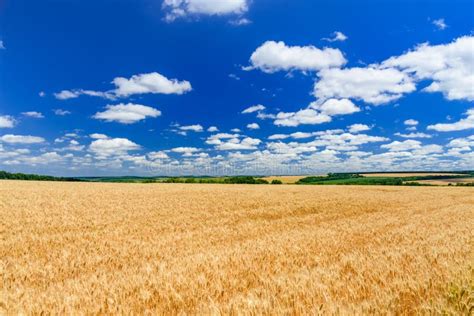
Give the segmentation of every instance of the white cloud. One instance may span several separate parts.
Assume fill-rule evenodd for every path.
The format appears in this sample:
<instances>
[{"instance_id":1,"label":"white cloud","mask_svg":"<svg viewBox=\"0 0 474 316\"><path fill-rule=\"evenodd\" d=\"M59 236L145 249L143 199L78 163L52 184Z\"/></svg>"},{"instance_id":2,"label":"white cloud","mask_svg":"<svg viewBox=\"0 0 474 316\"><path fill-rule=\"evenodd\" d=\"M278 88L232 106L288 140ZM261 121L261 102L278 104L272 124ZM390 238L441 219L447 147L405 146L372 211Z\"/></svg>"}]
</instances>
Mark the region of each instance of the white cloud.
<instances>
[{"instance_id":1,"label":"white cloud","mask_svg":"<svg viewBox=\"0 0 474 316\"><path fill-rule=\"evenodd\" d=\"M416 126L420 123L416 120L413 119L409 119L404 121L404 125L412 126Z\"/></svg>"},{"instance_id":2,"label":"white cloud","mask_svg":"<svg viewBox=\"0 0 474 316\"><path fill-rule=\"evenodd\" d=\"M269 119L275 119L276 117L276 115L274 114L270 114L262 112L258 112L258 114L256 116L257 118L262 120Z\"/></svg>"},{"instance_id":3,"label":"white cloud","mask_svg":"<svg viewBox=\"0 0 474 316\"><path fill-rule=\"evenodd\" d=\"M95 139L107 139L108 137L107 135L99 133L93 133L89 135L90 138Z\"/></svg>"},{"instance_id":4,"label":"white cloud","mask_svg":"<svg viewBox=\"0 0 474 316\"><path fill-rule=\"evenodd\" d=\"M41 97L45 97L46 95L47 94L43 91L40 91L38 95Z\"/></svg>"},{"instance_id":5,"label":"white cloud","mask_svg":"<svg viewBox=\"0 0 474 316\"><path fill-rule=\"evenodd\" d=\"M64 100L76 98L80 96L81 95L77 92L68 90L62 90L62 91L58 93L54 93L54 95L56 98L60 100Z\"/></svg>"},{"instance_id":6,"label":"white cloud","mask_svg":"<svg viewBox=\"0 0 474 316\"><path fill-rule=\"evenodd\" d=\"M443 30L447 28L448 27L446 23L445 22L444 18L440 18L440 19L433 20L433 25L435 25L439 30Z\"/></svg>"},{"instance_id":7,"label":"white cloud","mask_svg":"<svg viewBox=\"0 0 474 316\"><path fill-rule=\"evenodd\" d=\"M330 42L343 41L344 41L348 39L348 37L344 34L341 32L337 31L332 34L332 38L324 38L322 39Z\"/></svg>"},{"instance_id":8,"label":"white cloud","mask_svg":"<svg viewBox=\"0 0 474 316\"><path fill-rule=\"evenodd\" d=\"M310 104L310 108L316 109L320 111L324 114L331 116L340 115L345 115L355 113L361 111L354 103L347 99L330 99L321 104L317 102L313 102Z\"/></svg>"},{"instance_id":9,"label":"white cloud","mask_svg":"<svg viewBox=\"0 0 474 316\"><path fill-rule=\"evenodd\" d=\"M252 21L246 18L241 18L239 19L230 21L229 23L232 25L237 26L241 26L248 25L252 23Z\"/></svg>"},{"instance_id":10,"label":"white cloud","mask_svg":"<svg viewBox=\"0 0 474 316\"><path fill-rule=\"evenodd\" d=\"M56 109L52 111L54 112L54 114L59 116L63 116L71 114L71 112L66 110L60 109Z\"/></svg>"},{"instance_id":11,"label":"white cloud","mask_svg":"<svg viewBox=\"0 0 474 316\"><path fill-rule=\"evenodd\" d=\"M247 137L240 140L236 138L233 138L216 146L216 149L219 150L225 151L230 150L253 150L257 149L257 146L262 142L258 139L253 138Z\"/></svg>"},{"instance_id":12,"label":"white cloud","mask_svg":"<svg viewBox=\"0 0 474 316\"><path fill-rule=\"evenodd\" d=\"M235 133L239 133L242 131L238 128L234 128L230 130Z\"/></svg>"},{"instance_id":13,"label":"white cloud","mask_svg":"<svg viewBox=\"0 0 474 316\"><path fill-rule=\"evenodd\" d=\"M13 128L16 122L13 117L9 116L0 116L0 128Z\"/></svg>"},{"instance_id":14,"label":"white cloud","mask_svg":"<svg viewBox=\"0 0 474 316\"><path fill-rule=\"evenodd\" d=\"M154 108L147 106L138 104L134 104L130 103L126 104L121 103L116 105L107 105L105 111L96 113L93 118L110 122L117 122L125 124L132 124L145 119L148 117L151 117L155 118L161 116L161 112Z\"/></svg>"},{"instance_id":15,"label":"white cloud","mask_svg":"<svg viewBox=\"0 0 474 316\"><path fill-rule=\"evenodd\" d=\"M289 138L291 136L284 134L274 134L270 136L267 138L270 140L280 140Z\"/></svg>"},{"instance_id":16,"label":"white cloud","mask_svg":"<svg viewBox=\"0 0 474 316\"><path fill-rule=\"evenodd\" d=\"M8 134L0 137L0 141L7 143L14 144L31 144L42 143L46 140L44 138L35 136L25 135L18 135Z\"/></svg>"},{"instance_id":17,"label":"white cloud","mask_svg":"<svg viewBox=\"0 0 474 316\"><path fill-rule=\"evenodd\" d=\"M169 159L169 156L163 151L160 151L156 152L151 152L147 154L148 158L152 160L158 160L165 159Z\"/></svg>"},{"instance_id":18,"label":"white cloud","mask_svg":"<svg viewBox=\"0 0 474 316\"><path fill-rule=\"evenodd\" d=\"M449 100L474 100L474 72L471 70L474 69L474 36L465 36L457 39L451 43L439 45L430 45L426 43L418 46L415 49L397 57L393 57L383 62L382 66L389 67L395 67L414 77L417 81L426 80L430 80L433 82L423 90L429 92L441 92Z\"/></svg>"},{"instance_id":19,"label":"white cloud","mask_svg":"<svg viewBox=\"0 0 474 316\"><path fill-rule=\"evenodd\" d=\"M343 65L347 62L340 50L331 48L326 48L320 49L313 46L288 46L283 42L267 41L254 51L250 58L251 66L245 68L246 70L255 69L259 69L264 72L269 73L273 73L279 71L290 71L294 70L309 71L318 71L322 69L333 67L339 67Z\"/></svg>"},{"instance_id":20,"label":"white cloud","mask_svg":"<svg viewBox=\"0 0 474 316\"><path fill-rule=\"evenodd\" d=\"M216 15L239 14L245 13L248 9L248 4L247 0L225 0L221 1L209 0L164 0L162 6L166 13L165 20L171 22L179 18L191 15Z\"/></svg>"},{"instance_id":21,"label":"white cloud","mask_svg":"<svg viewBox=\"0 0 474 316\"><path fill-rule=\"evenodd\" d=\"M396 69L387 68L383 69L373 67L363 68L357 68L337 69L326 69L319 72L320 80L314 85L314 94L317 98L325 100L330 98L343 99L353 99L362 100L367 103L379 105L399 99L406 93L413 92L416 88L410 77L406 74Z\"/></svg>"},{"instance_id":22,"label":"white cloud","mask_svg":"<svg viewBox=\"0 0 474 316\"><path fill-rule=\"evenodd\" d=\"M206 143L210 145L216 145L221 144L221 140L224 139L229 139L238 138L241 136L238 134L220 133L209 136L206 141Z\"/></svg>"},{"instance_id":23,"label":"white cloud","mask_svg":"<svg viewBox=\"0 0 474 316\"><path fill-rule=\"evenodd\" d=\"M289 135L291 136L291 137L295 139L301 139L308 138L314 135L313 133L301 132L296 132Z\"/></svg>"},{"instance_id":24,"label":"white cloud","mask_svg":"<svg viewBox=\"0 0 474 316\"><path fill-rule=\"evenodd\" d=\"M171 148L171 152L183 154L181 155L185 156L190 156L195 153L200 151L200 149L193 147L177 147L172 149Z\"/></svg>"},{"instance_id":25,"label":"white cloud","mask_svg":"<svg viewBox=\"0 0 474 316\"><path fill-rule=\"evenodd\" d=\"M231 150L250 150L255 149L262 142L258 139L247 137L240 139L240 134L219 133L209 137L206 141L207 144L215 146L215 149L224 151Z\"/></svg>"},{"instance_id":26,"label":"white cloud","mask_svg":"<svg viewBox=\"0 0 474 316\"><path fill-rule=\"evenodd\" d=\"M311 124L311 125L324 123L332 121L331 117L326 114L320 113L312 109L303 109L305 110L300 110L296 112L282 112L278 113L275 121L274 122L275 125L284 126L298 126L304 124Z\"/></svg>"},{"instance_id":27,"label":"white cloud","mask_svg":"<svg viewBox=\"0 0 474 316\"><path fill-rule=\"evenodd\" d=\"M215 126L211 126L206 130L209 132L217 132L220 130Z\"/></svg>"},{"instance_id":28,"label":"white cloud","mask_svg":"<svg viewBox=\"0 0 474 316\"><path fill-rule=\"evenodd\" d=\"M177 94L179 95L184 94L192 90L190 82L185 80L181 81L177 79L169 79L161 74L156 72L135 75L128 79L123 77L115 77L112 82L115 86L115 89L103 92L99 91L79 89L69 90L63 90L58 93L54 93L54 95L57 99L62 100L77 98L82 95L86 95L95 97L99 97L111 100L115 100L119 97L128 97L135 94Z\"/></svg>"},{"instance_id":29,"label":"white cloud","mask_svg":"<svg viewBox=\"0 0 474 316\"><path fill-rule=\"evenodd\" d=\"M258 105L251 106L247 108L240 113L244 114L247 114L265 110L265 106L264 106L260 104Z\"/></svg>"},{"instance_id":30,"label":"white cloud","mask_svg":"<svg viewBox=\"0 0 474 316\"><path fill-rule=\"evenodd\" d=\"M197 132L201 132L203 131L203 127L199 124L195 124L193 125L181 126L177 127L182 131L186 132L188 131Z\"/></svg>"},{"instance_id":31,"label":"white cloud","mask_svg":"<svg viewBox=\"0 0 474 316\"><path fill-rule=\"evenodd\" d=\"M113 82L116 86L114 93L120 97L126 97L135 94L144 94L148 93L159 94L176 94L180 95L188 92L192 90L190 82L186 81L180 81L176 79L169 79L162 75L156 72L151 73L135 75L129 79L121 77L115 78Z\"/></svg>"},{"instance_id":32,"label":"white cloud","mask_svg":"<svg viewBox=\"0 0 474 316\"><path fill-rule=\"evenodd\" d=\"M260 128L259 124L255 123L250 123L252 124L248 124L247 127L248 129L252 129L254 130L256 129L260 129Z\"/></svg>"},{"instance_id":33,"label":"white cloud","mask_svg":"<svg viewBox=\"0 0 474 316\"><path fill-rule=\"evenodd\" d=\"M445 132L458 131L470 129L474 129L474 108L467 110L466 115L467 117L458 121L459 122L449 123L442 123L431 125L430 125L426 128L429 130L434 130L440 132Z\"/></svg>"},{"instance_id":34,"label":"white cloud","mask_svg":"<svg viewBox=\"0 0 474 316\"><path fill-rule=\"evenodd\" d=\"M122 155L127 153L131 151L139 150L141 147L137 144L125 138L108 138L104 139L99 139L95 140L91 143L89 147L90 151L98 156L105 157L111 156Z\"/></svg>"},{"instance_id":35,"label":"white cloud","mask_svg":"<svg viewBox=\"0 0 474 316\"><path fill-rule=\"evenodd\" d=\"M400 133L395 133L395 135L404 138L432 138L432 136L428 134L419 132L415 132L415 133L404 134Z\"/></svg>"},{"instance_id":36,"label":"white cloud","mask_svg":"<svg viewBox=\"0 0 474 316\"><path fill-rule=\"evenodd\" d=\"M44 115L42 113L34 111L29 111L27 112L22 112L21 114L28 117L35 118L44 118Z\"/></svg>"},{"instance_id":37,"label":"white cloud","mask_svg":"<svg viewBox=\"0 0 474 316\"><path fill-rule=\"evenodd\" d=\"M474 135L471 135L471 136L463 138L457 138L450 141L447 145L447 147L456 148L474 147Z\"/></svg>"},{"instance_id":38,"label":"white cloud","mask_svg":"<svg viewBox=\"0 0 474 316\"><path fill-rule=\"evenodd\" d=\"M105 92L90 90L77 89L73 90L62 90L62 91L58 93L54 93L55 98L59 100L65 100L77 98L82 95L86 95L95 97L99 97L108 99L112 100L115 99L115 95L111 92Z\"/></svg>"},{"instance_id":39,"label":"white cloud","mask_svg":"<svg viewBox=\"0 0 474 316\"><path fill-rule=\"evenodd\" d=\"M349 127L349 132L354 134L357 133L364 131L367 131L371 129L372 128L365 124L354 124L350 126Z\"/></svg>"},{"instance_id":40,"label":"white cloud","mask_svg":"<svg viewBox=\"0 0 474 316\"><path fill-rule=\"evenodd\" d=\"M7 48L5 46L3 40L0 40L0 49L3 50Z\"/></svg>"},{"instance_id":41,"label":"white cloud","mask_svg":"<svg viewBox=\"0 0 474 316\"><path fill-rule=\"evenodd\" d=\"M395 141L391 143L387 144L381 146L381 148L387 149L390 151L396 152L403 151L408 151L417 149L421 148L421 142L414 140L407 140L402 142L398 141Z\"/></svg>"}]
</instances>

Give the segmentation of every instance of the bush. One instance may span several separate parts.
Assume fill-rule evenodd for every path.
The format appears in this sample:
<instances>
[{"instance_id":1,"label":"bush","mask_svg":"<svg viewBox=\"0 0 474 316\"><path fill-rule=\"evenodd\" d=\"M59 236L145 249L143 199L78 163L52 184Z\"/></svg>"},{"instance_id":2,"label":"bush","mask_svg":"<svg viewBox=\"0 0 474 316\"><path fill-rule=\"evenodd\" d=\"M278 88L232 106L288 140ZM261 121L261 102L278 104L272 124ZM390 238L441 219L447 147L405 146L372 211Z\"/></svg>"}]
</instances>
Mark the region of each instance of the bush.
<instances>
[{"instance_id":1,"label":"bush","mask_svg":"<svg viewBox=\"0 0 474 316\"><path fill-rule=\"evenodd\" d=\"M279 185L283 184L281 180L280 180L275 179L271 181L271 184L275 185Z\"/></svg>"}]
</instances>

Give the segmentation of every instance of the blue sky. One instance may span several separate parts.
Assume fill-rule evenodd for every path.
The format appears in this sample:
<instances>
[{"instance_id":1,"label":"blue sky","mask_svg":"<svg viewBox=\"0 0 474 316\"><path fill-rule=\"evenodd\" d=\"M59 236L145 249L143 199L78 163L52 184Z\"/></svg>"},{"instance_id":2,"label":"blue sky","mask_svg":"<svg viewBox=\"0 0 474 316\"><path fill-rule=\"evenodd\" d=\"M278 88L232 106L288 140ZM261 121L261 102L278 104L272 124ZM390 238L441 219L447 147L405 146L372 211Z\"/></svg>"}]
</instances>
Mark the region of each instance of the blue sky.
<instances>
[{"instance_id":1,"label":"blue sky","mask_svg":"<svg viewBox=\"0 0 474 316\"><path fill-rule=\"evenodd\" d=\"M2 0L0 7L0 169L17 172L31 172L58 175L162 175L205 174L305 174L335 171L432 170L474 170L474 5L472 1L417 1L201 0L48 0L44 1Z\"/></svg>"}]
</instances>

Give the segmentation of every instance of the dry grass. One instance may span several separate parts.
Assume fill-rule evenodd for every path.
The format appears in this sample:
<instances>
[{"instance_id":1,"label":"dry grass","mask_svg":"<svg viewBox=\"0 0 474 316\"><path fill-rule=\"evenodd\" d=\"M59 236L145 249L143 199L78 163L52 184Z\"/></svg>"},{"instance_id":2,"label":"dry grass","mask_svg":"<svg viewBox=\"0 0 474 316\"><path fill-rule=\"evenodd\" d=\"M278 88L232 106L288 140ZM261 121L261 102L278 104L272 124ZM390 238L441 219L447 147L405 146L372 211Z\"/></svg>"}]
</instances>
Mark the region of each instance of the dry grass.
<instances>
[{"instance_id":1,"label":"dry grass","mask_svg":"<svg viewBox=\"0 0 474 316\"><path fill-rule=\"evenodd\" d=\"M360 175L364 176L365 177L406 177L425 176L456 176L461 175L463 174L449 173L367 173L361 173Z\"/></svg>"},{"instance_id":2,"label":"dry grass","mask_svg":"<svg viewBox=\"0 0 474 316\"><path fill-rule=\"evenodd\" d=\"M469 285L474 259L474 192L473 188L429 187L285 186L150 184L110 184L14 182L1 181L0 187L0 272L2 280L0 313L52 314L220 314L401 314L454 312L458 314L470 309L472 289Z\"/></svg>"}]
</instances>

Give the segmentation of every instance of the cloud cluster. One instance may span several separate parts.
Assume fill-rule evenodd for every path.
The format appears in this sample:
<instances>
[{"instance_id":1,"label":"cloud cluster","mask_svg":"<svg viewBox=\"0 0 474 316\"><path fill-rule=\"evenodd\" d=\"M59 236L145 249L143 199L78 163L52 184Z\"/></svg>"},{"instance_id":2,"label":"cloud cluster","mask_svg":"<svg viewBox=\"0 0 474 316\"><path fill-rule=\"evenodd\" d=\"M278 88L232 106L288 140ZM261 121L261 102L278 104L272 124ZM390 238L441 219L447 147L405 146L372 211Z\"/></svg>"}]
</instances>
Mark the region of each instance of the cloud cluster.
<instances>
[{"instance_id":1,"label":"cloud cluster","mask_svg":"<svg viewBox=\"0 0 474 316\"><path fill-rule=\"evenodd\" d=\"M216 150L224 151L235 150L253 150L257 149L257 147L261 142L261 140L249 137L242 137L238 134L218 133L207 138L206 144L210 145L214 145Z\"/></svg>"},{"instance_id":2,"label":"cloud cluster","mask_svg":"<svg viewBox=\"0 0 474 316\"><path fill-rule=\"evenodd\" d=\"M391 67L399 69L405 73L410 75L416 81L429 80L432 82L422 91L431 92L441 92L449 100L463 100L474 101L474 91L473 87L474 81L474 51L474 36L463 36L448 44L434 45L430 45L426 43L418 46L414 49L402 55L390 58L382 63L382 67Z\"/></svg>"}]
</instances>

